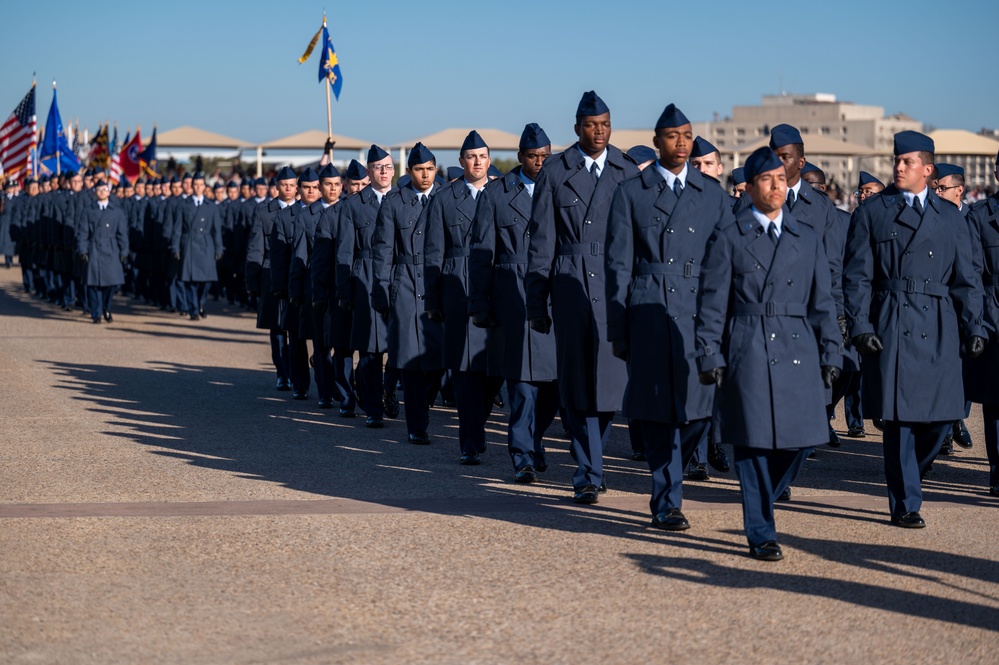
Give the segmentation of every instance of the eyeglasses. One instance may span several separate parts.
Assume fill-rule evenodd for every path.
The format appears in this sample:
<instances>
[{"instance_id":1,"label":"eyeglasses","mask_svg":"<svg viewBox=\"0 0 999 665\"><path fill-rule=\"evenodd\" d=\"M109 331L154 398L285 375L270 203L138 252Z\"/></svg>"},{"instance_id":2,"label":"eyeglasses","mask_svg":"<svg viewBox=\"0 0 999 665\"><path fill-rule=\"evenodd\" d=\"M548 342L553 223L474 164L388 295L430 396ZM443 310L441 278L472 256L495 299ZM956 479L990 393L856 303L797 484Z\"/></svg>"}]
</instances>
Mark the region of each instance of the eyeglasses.
<instances>
[{"instance_id":1,"label":"eyeglasses","mask_svg":"<svg viewBox=\"0 0 999 665\"><path fill-rule=\"evenodd\" d=\"M934 189L936 193L941 193L951 189L955 189L961 187L961 185L957 185L953 186L938 186Z\"/></svg>"},{"instance_id":2,"label":"eyeglasses","mask_svg":"<svg viewBox=\"0 0 999 665\"><path fill-rule=\"evenodd\" d=\"M383 172L388 171L392 171L395 169L394 165L378 165L370 167L370 170L378 171Z\"/></svg>"}]
</instances>

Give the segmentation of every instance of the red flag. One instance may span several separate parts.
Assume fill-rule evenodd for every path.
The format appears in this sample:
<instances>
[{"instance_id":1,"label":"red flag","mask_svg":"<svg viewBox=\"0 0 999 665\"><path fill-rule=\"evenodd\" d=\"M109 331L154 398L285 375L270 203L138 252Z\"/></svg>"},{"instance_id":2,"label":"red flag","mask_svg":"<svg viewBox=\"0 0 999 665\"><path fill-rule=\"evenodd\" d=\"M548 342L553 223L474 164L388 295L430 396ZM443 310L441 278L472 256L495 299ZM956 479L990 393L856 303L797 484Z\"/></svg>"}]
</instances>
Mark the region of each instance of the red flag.
<instances>
[{"instance_id":1,"label":"red flag","mask_svg":"<svg viewBox=\"0 0 999 665\"><path fill-rule=\"evenodd\" d=\"M142 150L140 129L136 129L136 135L128 141L112 159L110 168L109 179L112 184L118 184L123 173L132 183L138 178L141 172L141 167L139 163L139 157Z\"/></svg>"}]
</instances>

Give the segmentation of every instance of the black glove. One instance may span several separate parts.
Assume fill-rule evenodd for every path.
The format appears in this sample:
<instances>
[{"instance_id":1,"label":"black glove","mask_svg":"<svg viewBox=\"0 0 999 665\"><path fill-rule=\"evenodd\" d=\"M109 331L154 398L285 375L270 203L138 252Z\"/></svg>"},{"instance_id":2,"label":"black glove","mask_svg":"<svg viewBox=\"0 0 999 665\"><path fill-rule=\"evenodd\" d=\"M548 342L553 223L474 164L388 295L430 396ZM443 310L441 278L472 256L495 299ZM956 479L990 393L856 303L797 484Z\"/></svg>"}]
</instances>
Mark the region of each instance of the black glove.
<instances>
[{"instance_id":1,"label":"black glove","mask_svg":"<svg viewBox=\"0 0 999 665\"><path fill-rule=\"evenodd\" d=\"M80 256L80 260L83 262L89 262L89 255L86 253L82 253Z\"/></svg>"},{"instance_id":2,"label":"black glove","mask_svg":"<svg viewBox=\"0 0 999 665\"><path fill-rule=\"evenodd\" d=\"M497 324L494 318L487 312L482 312L478 313L472 314L471 318L473 325L479 328L491 328L496 326Z\"/></svg>"},{"instance_id":3,"label":"black glove","mask_svg":"<svg viewBox=\"0 0 999 665\"><path fill-rule=\"evenodd\" d=\"M542 334L549 334L551 329L552 322L550 317L544 316L545 317L530 319L529 321L529 325L531 329Z\"/></svg>"},{"instance_id":4,"label":"black glove","mask_svg":"<svg viewBox=\"0 0 999 665\"><path fill-rule=\"evenodd\" d=\"M173 253L173 258L176 260L180 260L181 256L180 253L176 252Z\"/></svg>"},{"instance_id":5,"label":"black glove","mask_svg":"<svg viewBox=\"0 0 999 665\"><path fill-rule=\"evenodd\" d=\"M845 316L841 316L837 318L837 322L840 330L844 345L849 344L850 340L848 328L847 320Z\"/></svg>"},{"instance_id":6,"label":"black glove","mask_svg":"<svg viewBox=\"0 0 999 665\"><path fill-rule=\"evenodd\" d=\"M388 306L384 306L382 307L373 307L374 311L380 315L384 316L388 314L389 312L389 308Z\"/></svg>"},{"instance_id":7,"label":"black glove","mask_svg":"<svg viewBox=\"0 0 999 665\"><path fill-rule=\"evenodd\" d=\"M972 336L966 343L966 356L970 358L975 358L982 354L985 349L987 342L985 338L978 336Z\"/></svg>"},{"instance_id":8,"label":"black glove","mask_svg":"<svg viewBox=\"0 0 999 665\"><path fill-rule=\"evenodd\" d=\"M332 140L328 139L325 143L323 152L327 154L332 151L334 150L334 143Z\"/></svg>"},{"instance_id":9,"label":"black glove","mask_svg":"<svg viewBox=\"0 0 999 665\"><path fill-rule=\"evenodd\" d=\"M321 312L326 310L328 306L328 302L325 300L312 301L312 306L314 310Z\"/></svg>"},{"instance_id":10,"label":"black glove","mask_svg":"<svg viewBox=\"0 0 999 665\"><path fill-rule=\"evenodd\" d=\"M296 296L289 298L289 303L291 306L298 307L302 304L301 298L300 298Z\"/></svg>"},{"instance_id":11,"label":"black glove","mask_svg":"<svg viewBox=\"0 0 999 665\"><path fill-rule=\"evenodd\" d=\"M127 255L123 255L119 257L122 264L123 265L127 265L128 263L128 257Z\"/></svg>"},{"instance_id":12,"label":"black glove","mask_svg":"<svg viewBox=\"0 0 999 665\"><path fill-rule=\"evenodd\" d=\"M444 321L444 316L443 312L439 309L431 309L426 312L428 317L430 321L441 323Z\"/></svg>"},{"instance_id":13,"label":"black glove","mask_svg":"<svg viewBox=\"0 0 999 665\"><path fill-rule=\"evenodd\" d=\"M614 356L626 362L628 362L630 354L630 346L627 339L612 340L612 352Z\"/></svg>"},{"instance_id":14,"label":"black glove","mask_svg":"<svg viewBox=\"0 0 999 665\"><path fill-rule=\"evenodd\" d=\"M859 353L866 355L877 353L884 349L881 342L874 333L863 333L853 338L852 343Z\"/></svg>"},{"instance_id":15,"label":"black glove","mask_svg":"<svg viewBox=\"0 0 999 665\"><path fill-rule=\"evenodd\" d=\"M830 366L822 365L821 370L822 376L825 387L832 389L834 382L840 377L840 369L834 366Z\"/></svg>"},{"instance_id":16,"label":"black glove","mask_svg":"<svg viewBox=\"0 0 999 665\"><path fill-rule=\"evenodd\" d=\"M347 312L353 312L354 306L352 300L348 299L340 299L338 302L339 308Z\"/></svg>"},{"instance_id":17,"label":"black glove","mask_svg":"<svg viewBox=\"0 0 999 665\"><path fill-rule=\"evenodd\" d=\"M287 291L281 290L276 290L271 292L275 298L283 300L283 299L287 299L288 295Z\"/></svg>"},{"instance_id":18,"label":"black glove","mask_svg":"<svg viewBox=\"0 0 999 665\"><path fill-rule=\"evenodd\" d=\"M699 374L699 380L702 385L714 385L719 388L722 386L724 377L724 367L717 367L713 369Z\"/></svg>"},{"instance_id":19,"label":"black glove","mask_svg":"<svg viewBox=\"0 0 999 665\"><path fill-rule=\"evenodd\" d=\"M221 260L222 256L221 254L215 254L215 260L216 262Z\"/></svg>"}]
</instances>

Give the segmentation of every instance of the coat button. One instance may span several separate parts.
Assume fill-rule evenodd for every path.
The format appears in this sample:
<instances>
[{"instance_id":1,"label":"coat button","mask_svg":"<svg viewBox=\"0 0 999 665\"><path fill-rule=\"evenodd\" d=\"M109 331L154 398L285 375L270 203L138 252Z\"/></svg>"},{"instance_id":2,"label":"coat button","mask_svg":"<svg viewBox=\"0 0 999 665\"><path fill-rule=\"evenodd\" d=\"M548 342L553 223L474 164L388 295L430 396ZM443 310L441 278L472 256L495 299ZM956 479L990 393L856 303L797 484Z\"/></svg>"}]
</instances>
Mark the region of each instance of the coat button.
<instances>
[{"instance_id":1,"label":"coat button","mask_svg":"<svg viewBox=\"0 0 999 665\"><path fill-rule=\"evenodd\" d=\"M800 365L801 363L801 361L797 359L794 359L793 362L794 365Z\"/></svg>"},{"instance_id":2,"label":"coat button","mask_svg":"<svg viewBox=\"0 0 999 665\"><path fill-rule=\"evenodd\" d=\"M668 228L666 232L669 234L671 234L675 231L671 228Z\"/></svg>"},{"instance_id":3,"label":"coat button","mask_svg":"<svg viewBox=\"0 0 999 665\"><path fill-rule=\"evenodd\" d=\"M696 293L697 289L695 287L691 287L690 292L692 293Z\"/></svg>"},{"instance_id":4,"label":"coat button","mask_svg":"<svg viewBox=\"0 0 999 665\"><path fill-rule=\"evenodd\" d=\"M421 235L422 232L420 231L416 231L415 235Z\"/></svg>"},{"instance_id":5,"label":"coat button","mask_svg":"<svg viewBox=\"0 0 999 665\"><path fill-rule=\"evenodd\" d=\"M588 276L591 277L595 277L595 273L591 272L588 272Z\"/></svg>"},{"instance_id":6,"label":"coat button","mask_svg":"<svg viewBox=\"0 0 999 665\"><path fill-rule=\"evenodd\" d=\"M933 257L933 253L934 252L930 251L929 250L928 255L931 259Z\"/></svg>"},{"instance_id":7,"label":"coat button","mask_svg":"<svg viewBox=\"0 0 999 665\"><path fill-rule=\"evenodd\" d=\"M676 291L675 290L673 287L669 287L668 290L668 292L672 293Z\"/></svg>"},{"instance_id":8,"label":"coat button","mask_svg":"<svg viewBox=\"0 0 999 665\"><path fill-rule=\"evenodd\" d=\"M792 333L791 337L793 338L791 339L797 339L799 338L799 334L797 333Z\"/></svg>"},{"instance_id":9,"label":"coat button","mask_svg":"<svg viewBox=\"0 0 999 665\"><path fill-rule=\"evenodd\" d=\"M910 334L911 333L907 330L903 332L904 337L905 336L909 336Z\"/></svg>"},{"instance_id":10,"label":"coat button","mask_svg":"<svg viewBox=\"0 0 999 665\"><path fill-rule=\"evenodd\" d=\"M755 263L755 268L758 269L762 268L761 267L761 265L757 263L756 265Z\"/></svg>"},{"instance_id":11,"label":"coat button","mask_svg":"<svg viewBox=\"0 0 999 665\"><path fill-rule=\"evenodd\" d=\"M927 339L927 335L928 334L924 333L920 335L922 339Z\"/></svg>"},{"instance_id":12,"label":"coat button","mask_svg":"<svg viewBox=\"0 0 999 665\"><path fill-rule=\"evenodd\" d=\"M771 281L767 283L767 287L770 288L771 288L774 286L774 282L772 281Z\"/></svg>"},{"instance_id":13,"label":"coat button","mask_svg":"<svg viewBox=\"0 0 999 665\"><path fill-rule=\"evenodd\" d=\"M688 227L688 232L690 233L694 233L695 231L693 227Z\"/></svg>"},{"instance_id":14,"label":"coat button","mask_svg":"<svg viewBox=\"0 0 999 665\"><path fill-rule=\"evenodd\" d=\"M909 307L908 303L903 303L903 308L907 308Z\"/></svg>"},{"instance_id":15,"label":"coat button","mask_svg":"<svg viewBox=\"0 0 999 665\"><path fill-rule=\"evenodd\" d=\"M669 258L667 261L667 264L672 264L674 263L674 259L673 258Z\"/></svg>"},{"instance_id":16,"label":"coat button","mask_svg":"<svg viewBox=\"0 0 999 665\"><path fill-rule=\"evenodd\" d=\"M585 220L584 223L586 224L590 224L592 223L591 220Z\"/></svg>"},{"instance_id":17,"label":"coat button","mask_svg":"<svg viewBox=\"0 0 999 665\"><path fill-rule=\"evenodd\" d=\"M598 302L598 298L594 297L590 300L595 303Z\"/></svg>"},{"instance_id":18,"label":"coat button","mask_svg":"<svg viewBox=\"0 0 999 665\"><path fill-rule=\"evenodd\" d=\"M923 307L922 305L922 309L925 313L925 311L928 311L928 306L924 305Z\"/></svg>"},{"instance_id":19,"label":"coat button","mask_svg":"<svg viewBox=\"0 0 999 665\"><path fill-rule=\"evenodd\" d=\"M778 361L777 359L772 359L770 364L772 365L776 365Z\"/></svg>"},{"instance_id":20,"label":"coat button","mask_svg":"<svg viewBox=\"0 0 999 665\"><path fill-rule=\"evenodd\" d=\"M777 333L771 333L770 336L770 340L775 340L777 335L775 334Z\"/></svg>"},{"instance_id":21,"label":"coat button","mask_svg":"<svg viewBox=\"0 0 999 665\"><path fill-rule=\"evenodd\" d=\"M794 280L792 279L788 279L787 281L787 285L792 286L793 286L794 282Z\"/></svg>"}]
</instances>

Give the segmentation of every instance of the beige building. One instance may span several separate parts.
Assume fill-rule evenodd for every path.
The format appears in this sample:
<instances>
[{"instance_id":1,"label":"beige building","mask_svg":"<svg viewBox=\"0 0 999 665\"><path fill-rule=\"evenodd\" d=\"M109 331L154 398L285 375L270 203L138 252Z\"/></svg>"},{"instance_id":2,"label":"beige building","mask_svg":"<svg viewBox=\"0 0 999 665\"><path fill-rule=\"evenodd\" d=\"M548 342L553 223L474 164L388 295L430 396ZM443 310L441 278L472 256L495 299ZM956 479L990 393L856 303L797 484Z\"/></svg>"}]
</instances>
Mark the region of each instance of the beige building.
<instances>
[{"instance_id":1,"label":"beige building","mask_svg":"<svg viewBox=\"0 0 999 665\"><path fill-rule=\"evenodd\" d=\"M997 153L999 153L999 140L964 130L935 130L928 135L934 140L936 162L948 163L963 167L965 171L965 182L968 187L995 185L994 175Z\"/></svg>"}]
</instances>

